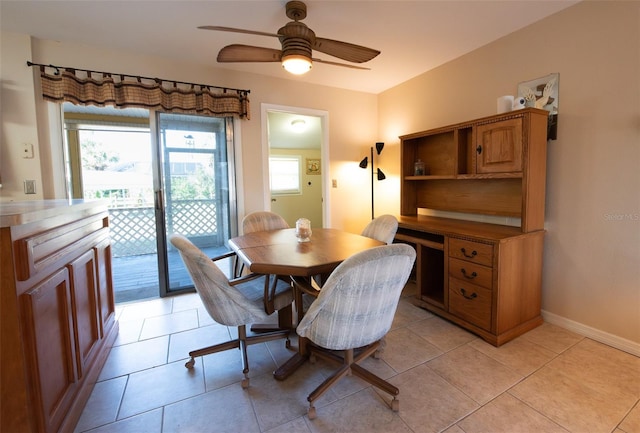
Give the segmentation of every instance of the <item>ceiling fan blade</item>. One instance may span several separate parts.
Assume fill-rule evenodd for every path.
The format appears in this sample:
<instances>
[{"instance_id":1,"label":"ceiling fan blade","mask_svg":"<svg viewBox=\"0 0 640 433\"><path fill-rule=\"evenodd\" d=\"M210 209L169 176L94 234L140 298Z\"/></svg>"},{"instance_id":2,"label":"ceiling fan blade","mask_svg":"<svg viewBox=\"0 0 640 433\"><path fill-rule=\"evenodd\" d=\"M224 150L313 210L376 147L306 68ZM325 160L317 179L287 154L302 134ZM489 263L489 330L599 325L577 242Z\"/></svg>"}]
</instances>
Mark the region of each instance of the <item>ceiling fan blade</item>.
<instances>
[{"instance_id":1,"label":"ceiling fan blade","mask_svg":"<svg viewBox=\"0 0 640 433\"><path fill-rule=\"evenodd\" d=\"M314 62L326 64L336 66L340 66L354 69L365 70L370 70L370 68L364 67L348 64L341 63L323 60L321 59L313 58L312 61Z\"/></svg>"},{"instance_id":2,"label":"ceiling fan blade","mask_svg":"<svg viewBox=\"0 0 640 433\"><path fill-rule=\"evenodd\" d=\"M217 59L218 62L280 62L282 55L282 50L252 46L237 44L233 44L222 48L218 54Z\"/></svg>"},{"instance_id":3,"label":"ceiling fan blade","mask_svg":"<svg viewBox=\"0 0 640 433\"><path fill-rule=\"evenodd\" d=\"M356 63L361 63L366 62L376 57L380 52L380 51L365 47L340 41L329 39L316 37L315 41L312 45L312 49L316 50L335 57L348 61Z\"/></svg>"},{"instance_id":4,"label":"ceiling fan blade","mask_svg":"<svg viewBox=\"0 0 640 433\"><path fill-rule=\"evenodd\" d=\"M240 33L264 36L274 37L278 37L278 34L257 31L241 29L221 26L199 26L198 29L221 31Z\"/></svg>"}]
</instances>

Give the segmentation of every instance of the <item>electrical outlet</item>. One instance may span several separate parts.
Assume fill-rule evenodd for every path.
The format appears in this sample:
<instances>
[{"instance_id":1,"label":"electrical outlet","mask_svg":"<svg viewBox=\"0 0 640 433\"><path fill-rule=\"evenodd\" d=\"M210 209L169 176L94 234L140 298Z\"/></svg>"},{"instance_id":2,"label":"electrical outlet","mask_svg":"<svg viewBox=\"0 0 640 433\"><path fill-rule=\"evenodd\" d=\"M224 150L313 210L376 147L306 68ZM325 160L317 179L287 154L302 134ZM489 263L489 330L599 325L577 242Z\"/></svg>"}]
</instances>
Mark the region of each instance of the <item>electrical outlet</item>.
<instances>
[{"instance_id":1,"label":"electrical outlet","mask_svg":"<svg viewBox=\"0 0 640 433\"><path fill-rule=\"evenodd\" d=\"M24 193L27 194L36 194L36 181L34 180L25 180L24 183Z\"/></svg>"},{"instance_id":2,"label":"electrical outlet","mask_svg":"<svg viewBox=\"0 0 640 433\"><path fill-rule=\"evenodd\" d=\"M333 188L337 188L337 179L332 179L332 186Z\"/></svg>"}]
</instances>

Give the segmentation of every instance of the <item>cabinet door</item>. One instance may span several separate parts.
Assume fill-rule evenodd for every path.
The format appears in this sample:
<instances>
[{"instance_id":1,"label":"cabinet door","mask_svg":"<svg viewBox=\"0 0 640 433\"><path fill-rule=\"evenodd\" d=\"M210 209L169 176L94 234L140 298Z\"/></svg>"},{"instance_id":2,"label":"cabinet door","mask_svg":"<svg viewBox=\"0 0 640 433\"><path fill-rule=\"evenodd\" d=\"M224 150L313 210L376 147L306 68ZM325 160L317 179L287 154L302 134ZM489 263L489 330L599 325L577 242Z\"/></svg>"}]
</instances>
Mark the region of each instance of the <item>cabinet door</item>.
<instances>
[{"instance_id":1,"label":"cabinet door","mask_svg":"<svg viewBox=\"0 0 640 433\"><path fill-rule=\"evenodd\" d=\"M87 370L97 354L98 343L100 339L98 317L97 291L95 273L95 258L93 249L88 251L68 265L71 271L71 279L74 329L76 336L76 348L79 371L79 378Z\"/></svg>"},{"instance_id":2,"label":"cabinet door","mask_svg":"<svg viewBox=\"0 0 640 433\"><path fill-rule=\"evenodd\" d=\"M68 270L63 268L22 296L23 310L23 326L31 373L28 377L32 383L34 411L37 415L38 429L47 432L57 431L74 399L78 386L72 312L71 289Z\"/></svg>"},{"instance_id":3,"label":"cabinet door","mask_svg":"<svg viewBox=\"0 0 640 433\"><path fill-rule=\"evenodd\" d=\"M478 125L476 128L476 151L477 155L476 168L476 173L491 173L522 172L523 162L523 149L522 118L515 118L493 123Z\"/></svg>"},{"instance_id":4,"label":"cabinet door","mask_svg":"<svg viewBox=\"0 0 640 433\"><path fill-rule=\"evenodd\" d=\"M96 257L96 265L98 292L99 318L100 320L100 337L103 338L105 334L112 325L115 320L115 304L111 269L111 245L109 239L105 239L97 245L94 249Z\"/></svg>"}]
</instances>

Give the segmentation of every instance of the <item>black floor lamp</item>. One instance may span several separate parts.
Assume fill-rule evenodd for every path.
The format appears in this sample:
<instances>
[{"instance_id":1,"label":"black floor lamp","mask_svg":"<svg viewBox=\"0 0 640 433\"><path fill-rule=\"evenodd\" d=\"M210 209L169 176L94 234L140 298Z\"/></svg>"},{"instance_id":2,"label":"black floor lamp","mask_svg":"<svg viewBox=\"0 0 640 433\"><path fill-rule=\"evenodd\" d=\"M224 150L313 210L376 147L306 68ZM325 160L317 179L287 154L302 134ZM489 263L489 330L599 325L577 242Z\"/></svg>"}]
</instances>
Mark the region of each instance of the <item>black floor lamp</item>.
<instances>
[{"instance_id":1,"label":"black floor lamp","mask_svg":"<svg viewBox=\"0 0 640 433\"><path fill-rule=\"evenodd\" d=\"M376 173L378 182L387 178L379 167L376 172L374 169L374 158L373 147L370 148L371 164L371 219L374 220L374 173ZM375 146L377 154L380 155L381 151L383 150L384 144L383 142L376 142ZM368 157L365 156L359 164L360 168L366 169L368 165Z\"/></svg>"}]
</instances>

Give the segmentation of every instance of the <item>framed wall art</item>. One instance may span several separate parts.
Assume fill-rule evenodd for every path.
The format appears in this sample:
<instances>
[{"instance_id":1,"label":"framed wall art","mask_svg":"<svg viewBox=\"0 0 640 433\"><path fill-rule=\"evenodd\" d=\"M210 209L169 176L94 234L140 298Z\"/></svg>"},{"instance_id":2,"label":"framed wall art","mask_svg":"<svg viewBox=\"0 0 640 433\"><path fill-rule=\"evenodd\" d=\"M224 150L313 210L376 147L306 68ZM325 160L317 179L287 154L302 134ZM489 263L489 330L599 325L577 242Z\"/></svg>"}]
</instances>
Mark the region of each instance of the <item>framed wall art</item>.
<instances>
[{"instance_id":1,"label":"framed wall art","mask_svg":"<svg viewBox=\"0 0 640 433\"><path fill-rule=\"evenodd\" d=\"M321 160L319 159L312 159L308 158L307 157L305 167L306 165L306 174L309 175L320 175L321 173Z\"/></svg>"},{"instance_id":2,"label":"framed wall art","mask_svg":"<svg viewBox=\"0 0 640 433\"><path fill-rule=\"evenodd\" d=\"M553 73L537 79L519 83L518 86L518 97L523 97L525 100L525 107L533 107L543 109L549 111L549 116L547 132L547 139L555 140L557 136L558 108L559 82L559 73Z\"/></svg>"}]
</instances>

